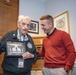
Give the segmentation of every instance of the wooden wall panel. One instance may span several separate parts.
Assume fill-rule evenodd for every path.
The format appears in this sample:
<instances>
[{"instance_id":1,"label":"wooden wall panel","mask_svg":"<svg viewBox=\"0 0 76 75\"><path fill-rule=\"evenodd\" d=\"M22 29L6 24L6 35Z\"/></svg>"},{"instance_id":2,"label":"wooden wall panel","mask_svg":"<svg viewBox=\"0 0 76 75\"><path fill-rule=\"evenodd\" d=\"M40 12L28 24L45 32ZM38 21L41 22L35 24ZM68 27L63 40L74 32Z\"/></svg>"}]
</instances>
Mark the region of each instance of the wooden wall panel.
<instances>
[{"instance_id":1,"label":"wooden wall panel","mask_svg":"<svg viewBox=\"0 0 76 75\"><path fill-rule=\"evenodd\" d=\"M0 0L0 39L9 31L13 30L17 28L17 21L19 9L19 0ZM0 74L2 74L2 71L1 64L4 57L3 58L4 53L3 52L0 56Z\"/></svg>"},{"instance_id":2,"label":"wooden wall panel","mask_svg":"<svg viewBox=\"0 0 76 75\"><path fill-rule=\"evenodd\" d=\"M17 21L19 8L19 0L0 0L0 37L4 37L2 36L7 33L9 31L16 29L17 25ZM9 2L8 3L8 1L9 1Z\"/></svg>"},{"instance_id":3,"label":"wooden wall panel","mask_svg":"<svg viewBox=\"0 0 76 75\"><path fill-rule=\"evenodd\" d=\"M3 52L0 56L0 73L1 75L3 71L2 70L2 65L1 65L4 57L4 53Z\"/></svg>"},{"instance_id":4,"label":"wooden wall panel","mask_svg":"<svg viewBox=\"0 0 76 75\"><path fill-rule=\"evenodd\" d=\"M42 70L44 63L44 57L38 57L37 61L34 63L33 62L32 69L33 70ZM37 51L42 50L42 43L43 39L45 36L41 37L32 37L35 45L36 47L36 49Z\"/></svg>"}]
</instances>

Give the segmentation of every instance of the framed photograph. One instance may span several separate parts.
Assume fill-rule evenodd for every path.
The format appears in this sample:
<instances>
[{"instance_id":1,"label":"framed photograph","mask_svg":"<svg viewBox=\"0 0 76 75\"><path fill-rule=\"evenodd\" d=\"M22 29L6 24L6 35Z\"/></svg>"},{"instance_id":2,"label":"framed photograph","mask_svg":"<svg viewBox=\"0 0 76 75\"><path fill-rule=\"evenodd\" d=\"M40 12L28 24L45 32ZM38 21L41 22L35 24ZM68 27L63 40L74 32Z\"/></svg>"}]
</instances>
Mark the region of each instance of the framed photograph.
<instances>
[{"instance_id":1,"label":"framed photograph","mask_svg":"<svg viewBox=\"0 0 76 75\"><path fill-rule=\"evenodd\" d=\"M33 33L38 34L39 32L39 22L37 21L31 20L30 29L28 32L31 33Z\"/></svg>"},{"instance_id":2,"label":"framed photograph","mask_svg":"<svg viewBox=\"0 0 76 75\"><path fill-rule=\"evenodd\" d=\"M54 26L58 29L63 31L67 31L65 32L70 33L69 18L68 15L68 11L66 11L61 14L55 17L54 18Z\"/></svg>"},{"instance_id":3,"label":"framed photograph","mask_svg":"<svg viewBox=\"0 0 76 75\"><path fill-rule=\"evenodd\" d=\"M7 50L7 56L22 56L22 54L26 51L24 42L19 42L21 41L17 42L7 41L6 44L7 48L6 52Z\"/></svg>"}]
</instances>

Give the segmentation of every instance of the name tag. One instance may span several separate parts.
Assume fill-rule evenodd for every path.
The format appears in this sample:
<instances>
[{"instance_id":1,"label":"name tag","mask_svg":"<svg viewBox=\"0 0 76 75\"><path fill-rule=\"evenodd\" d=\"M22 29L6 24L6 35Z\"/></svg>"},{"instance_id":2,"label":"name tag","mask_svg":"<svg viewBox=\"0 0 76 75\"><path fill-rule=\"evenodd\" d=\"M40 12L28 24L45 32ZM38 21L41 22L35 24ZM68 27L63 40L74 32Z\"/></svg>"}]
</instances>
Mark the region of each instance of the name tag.
<instances>
[{"instance_id":1,"label":"name tag","mask_svg":"<svg viewBox=\"0 0 76 75\"><path fill-rule=\"evenodd\" d=\"M24 68L24 59L20 58L18 60L18 68Z\"/></svg>"}]
</instances>

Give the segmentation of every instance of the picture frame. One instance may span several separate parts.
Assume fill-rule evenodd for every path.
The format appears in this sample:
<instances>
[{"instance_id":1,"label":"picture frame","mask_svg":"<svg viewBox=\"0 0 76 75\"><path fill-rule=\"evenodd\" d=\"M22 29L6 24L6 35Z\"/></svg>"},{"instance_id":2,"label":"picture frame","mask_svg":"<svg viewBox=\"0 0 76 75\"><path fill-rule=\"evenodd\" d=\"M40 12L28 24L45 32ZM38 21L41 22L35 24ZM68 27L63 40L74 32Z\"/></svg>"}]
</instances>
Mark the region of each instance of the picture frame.
<instances>
[{"instance_id":1,"label":"picture frame","mask_svg":"<svg viewBox=\"0 0 76 75\"><path fill-rule=\"evenodd\" d=\"M9 56L13 57L18 56L18 57L22 57L22 54L26 51L24 42L20 41L16 41L12 42L13 41L7 41L6 43L7 51L6 49L7 56L11 57Z\"/></svg>"},{"instance_id":2,"label":"picture frame","mask_svg":"<svg viewBox=\"0 0 76 75\"><path fill-rule=\"evenodd\" d=\"M30 28L28 32L31 33L39 34L39 22L37 21L31 20Z\"/></svg>"},{"instance_id":3,"label":"picture frame","mask_svg":"<svg viewBox=\"0 0 76 75\"><path fill-rule=\"evenodd\" d=\"M69 18L68 13L68 11L66 11L62 13L55 17L54 18L54 27L55 27L60 30L64 31L68 33L70 33Z\"/></svg>"}]
</instances>

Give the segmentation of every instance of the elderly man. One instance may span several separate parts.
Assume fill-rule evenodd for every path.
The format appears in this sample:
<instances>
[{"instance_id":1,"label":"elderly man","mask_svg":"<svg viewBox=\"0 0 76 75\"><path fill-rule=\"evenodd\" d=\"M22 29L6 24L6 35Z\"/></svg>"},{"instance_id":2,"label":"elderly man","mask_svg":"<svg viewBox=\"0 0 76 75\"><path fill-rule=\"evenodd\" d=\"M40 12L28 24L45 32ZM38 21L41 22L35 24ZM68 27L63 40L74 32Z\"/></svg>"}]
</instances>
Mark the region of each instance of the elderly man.
<instances>
[{"instance_id":1,"label":"elderly man","mask_svg":"<svg viewBox=\"0 0 76 75\"><path fill-rule=\"evenodd\" d=\"M3 75L31 75L30 70L31 72L32 63L36 61L37 57L37 54L36 49L34 45L34 43L30 35L28 34L27 33L30 28L31 19L27 16L20 15L18 19L18 28L15 30L11 31L4 35L4 36L1 41L0 53L5 52L4 59L2 65L3 71ZM7 56L7 42L10 41L11 43L14 42L23 42L25 47L27 47L24 49L26 49L24 53L23 52L22 57L14 56L10 55L12 56Z\"/></svg>"}]
</instances>

